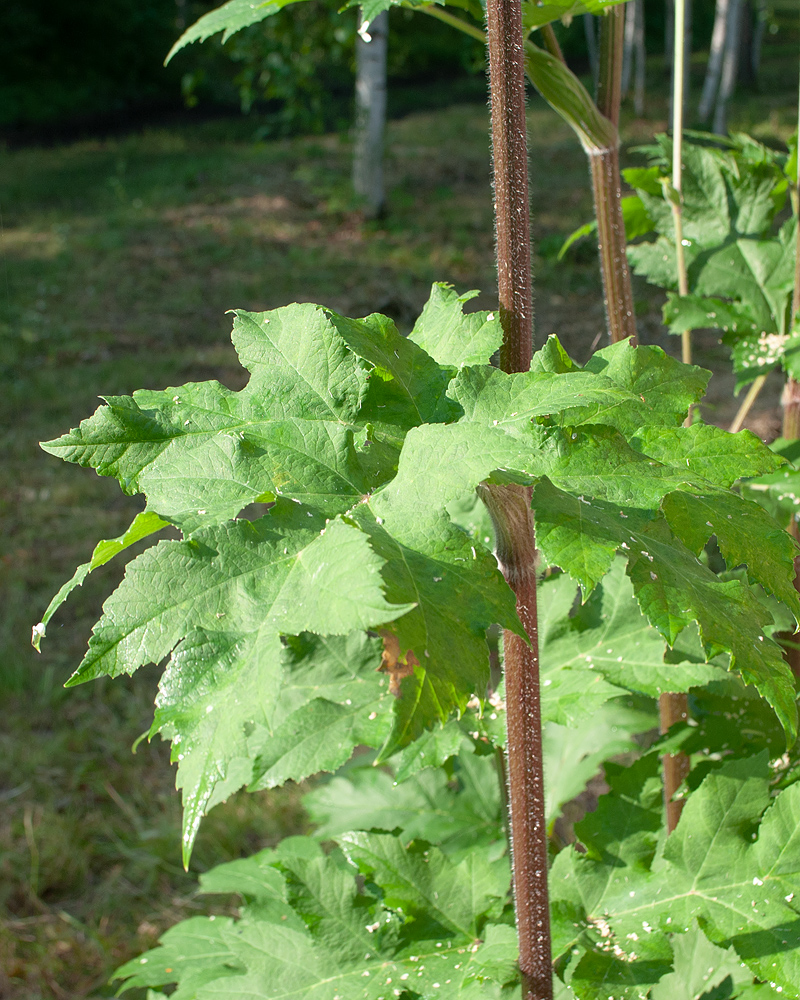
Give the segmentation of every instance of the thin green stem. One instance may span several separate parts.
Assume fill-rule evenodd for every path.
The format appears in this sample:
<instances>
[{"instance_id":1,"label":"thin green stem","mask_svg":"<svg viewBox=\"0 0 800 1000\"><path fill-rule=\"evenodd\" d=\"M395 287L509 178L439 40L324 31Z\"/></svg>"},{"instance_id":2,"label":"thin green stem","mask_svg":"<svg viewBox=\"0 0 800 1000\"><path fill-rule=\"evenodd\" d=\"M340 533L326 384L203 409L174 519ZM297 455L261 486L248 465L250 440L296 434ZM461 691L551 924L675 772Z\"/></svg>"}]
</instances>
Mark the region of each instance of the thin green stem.
<instances>
[{"instance_id":1,"label":"thin green stem","mask_svg":"<svg viewBox=\"0 0 800 1000\"><path fill-rule=\"evenodd\" d=\"M486 42L486 34L481 29L457 16L452 15L441 7L437 6L423 6L415 9L427 14L461 31L485 44Z\"/></svg>"},{"instance_id":2,"label":"thin green stem","mask_svg":"<svg viewBox=\"0 0 800 1000\"><path fill-rule=\"evenodd\" d=\"M675 0L674 17L673 120L673 163L672 190L667 193L671 204L675 233L676 262L680 297L688 295L688 278L685 258L682 219L682 155L683 133L685 16L685 0ZM672 832L678 823L684 802L673 797L689 772L690 762L686 754L665 754L662 764L665 808L668 832ZM686 694L663 693L659 699L659 706L662 732L667 732L672 724L688 716L688 698ZM691 364L692 355L691 330L682 332L682 359L685 364ZM688 426L692 420L691 407L685 421Z\"/></svg>"},{"instance_id":3,"label":"thin green stem","mask_svg":"<svg viewBox=\"0 0 800 1000\"><path fill-rule=\"evenodd\" d=\"M767 375L760 375L755 379L747 393L734 419L729 428L729 432L736 433L742 428L744 421L752 406L762 389L766 381Z\"/></svg>"},{"instance_id":4,"label":"thin green stem","mask_svg":"<svg viewBox=\"0 0 800 1000\"><path fill-rule=\"evenodd\" d=\"M800 382L789 376L786 381L782 396L783 417L782 436L788 440L800 439ZM792 300L791 329L796 325L800 311L800 161L798 161L797 173L793 201L797 209L797 223L795 253L795 274ZM787 660L795 676L800 677L800 650L789 648L786 655ZM794 539L800 542L800 527L793 517L788 530ZM795 561L795 588L800 592L800 556ZM798 102L798 143L800 146L800 96Z\"/></svg>"},{"instance_id":5,"label":"thin green stem","mask_svg":"<svg viewBox=\"0 0 800 1000\"><path fill-rule=\"evenodd\" d=\"M674 32L673 109L673 170L672 185L675 197L670 198L675 230L675 242L679 293L682 297L688 295L688 278L685 258L682 219L682 158L683 136L684 76L685 0L675 0ZM685 330L682 334L682 359L685 364L692 364L691 330Z\"/></svg>"},{"instance_id":6,"label":"thin green stem","mask_svg":"<svg viewBox=\"0 0 800 1000\"><path fill-rule=\"evenodd\" d=\"M547 51L566 65L566 61L552 25L548 24L541 27L540 31L543 44Z\"/></svg>"}]
</instances>

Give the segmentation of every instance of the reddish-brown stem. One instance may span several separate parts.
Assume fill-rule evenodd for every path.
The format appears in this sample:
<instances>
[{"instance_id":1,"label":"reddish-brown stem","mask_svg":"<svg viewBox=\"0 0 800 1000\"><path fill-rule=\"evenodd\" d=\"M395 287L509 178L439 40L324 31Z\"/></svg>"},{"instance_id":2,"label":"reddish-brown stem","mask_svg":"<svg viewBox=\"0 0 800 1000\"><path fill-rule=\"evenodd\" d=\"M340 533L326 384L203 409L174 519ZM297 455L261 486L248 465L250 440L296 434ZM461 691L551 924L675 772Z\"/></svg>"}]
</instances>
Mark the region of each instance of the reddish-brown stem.
<instances>
[{"instance_id":1,"label":"reddish-brown stem","mask_svg":"<svg viewBox=\"0 0 800 1000\"><path fill-rule=\"evenodd\" d=\"M523 1000L553 1000L548 888L547 841L545 820L536 605L535 544L530 488L518 486L483 485L480 491L494 522L500 568L516 595L518 614L531 643L508 631L504 634L504 665L508 730L507 753L508 796L515 905L519 940ZM501 366L505 372L528 371L532 353L532 293L523 35L519 0L487 0L487 18L494 173L499 306L504 338L500 353Z\"/></svg>"},{"instance_id":2,"label":"reddish-brown stem","mask_svg":"<svg viewBox=\"0 0 800 1000\"><path fill-rule=\"evenodd\" d=\"M517 613L532 643L509 631L504 634L505 693L507 722L507 778L516 916L519 937L523 1000L553 1000L550 928L549 918L547 836L544 807L544 787L537 629L535 546L530 487L483 484L479 492L492 516L497 542L496 554L503 574L517 596Z\"/></svg>"},{"instance_id":3,"label":"reddish-brown stem","mask_svg":"<svg viewBox=\"0 0 800 1000\"><path fill-rule=\"evenodd\" d=\"M608 329L612 343L630 338L633 344L637 344L637 335L631 279L627 256L625 228L621 204L621 182L618 148L589 153L598 231L598 244L600 255Z\"/></svg>"},{"instance_id":4,"label":"reddish-brown stem","mask_svg":"<svg viewBox=\"0 0 800 1000\"><path fill-rule=\"evenodd\" d=\"M675 800L674 796L690 771L690 758L682 753L664 755L662 763L663 773L664 795L668 834L674 830L682 813L684 799ZM686 694L663 693L659 698L660 730L662 734L667 733L670 727L676 723L685 720L688 716L688 699Z\"/></svg>"},{"instance_id":5,"label":"reddish-brown stem","mask_svg":"<svg viewBox=\"0 0 800 1000\"><path fill-rule=\"evenodd\" d=\"M637 336L631 277L627 258L625 230L621 204L621 180L618 147L589 152L589 156L598 230L598 239L608 328L612 344L630 337L635 345ZM621 98L621 80L624 44L624 7L620 5L607 10L601 18L599 71L597 100L598 110L618 127Z\"/></svg>"},{"instance_id":6,"label":"reddish-brown stem","mask_svg":"<svg viewBox=\"0 0 800 1000\"><path fill-rule=\"evenodd\" d=\"M504 341L500 351L500 367L509 372L528 370L532 353L532 285L530 255L530 218L525 103L525 84L520 0L491 0L487 7L487 23L494 174L496 239L500 315L504 333Z\"/></svg>"}]
</instances>

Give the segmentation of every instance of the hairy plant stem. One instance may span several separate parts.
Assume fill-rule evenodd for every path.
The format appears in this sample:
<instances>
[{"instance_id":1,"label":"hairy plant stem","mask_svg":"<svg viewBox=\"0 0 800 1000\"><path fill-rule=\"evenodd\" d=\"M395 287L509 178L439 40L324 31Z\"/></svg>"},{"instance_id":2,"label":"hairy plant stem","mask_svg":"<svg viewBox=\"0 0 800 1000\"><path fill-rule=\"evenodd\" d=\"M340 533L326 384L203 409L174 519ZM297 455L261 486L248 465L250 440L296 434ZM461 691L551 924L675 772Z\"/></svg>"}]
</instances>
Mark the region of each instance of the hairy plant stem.
<instances>
[{"instance_id":1,"label":"hairy plant stem","mask_svg":"<svg viewBox=\"0 0 800 1000\"><path fill-rule=\"evenodd\" d=\"M497 558L504 576L516 594L518 614L531 643L508 631L504 633L504 663L508 734L507 745L508 798L516 916L519 939L523 1000L553 1000L548 887L547 841L544 811L544 787L538 657L534 531L530 487L483 484L479 491L493 519L497 541ZM533 318L525 99L524 50L520 0L488 0L487 17L495 203L499 311L504 334L499 363L505 372L528 371L531 359Z\"/></svg>"},{"instance_id":2,"label":"hairy plant stem","mask_svg":"<svg viewBox=\"0 0 800 1000\"><path fill-rule=\"evenodd\" d=\"M495 223L499 306L504 338L500 351L500 367L507 372L528 371L532 354L532 323L533 319L527 148L523 35L519 0L494 0L487 7L487 18L495 206Z\"/></svg>"},{"instance_id":3,"label":"hairy plant stem","mask_svg":"<svg viewBox=\"0 0 800 1000\"><path fill-rule=\"evenodd\" d=\"M482 484L478 491L491 515L497 539L496 553L501 571L517 596L517 612L532 644L507 630L504 635L505 694L507 722L507 758L508 804L517 926L519 937L523 1000L552 1000L553 992L549 915L547 837L544 807L544 788L537 629L535 542L531 502L531 488L522 486Z\"/></svg>"},{"instance_id":4,"label":"hairy plant stem","mask_svg":"<svg viewBox=\"0 0 800 1000\"><path fill-rule=\"evenodd\" d=\"M607 321L612 344L630 337L636 345L637 335L632 287L626 249L626 238L621 203L621 181L618 145L613 148L589 152L590 165L598 230L598 237ZM600 20L600 44L597 104L600 112L618 127L621 98L621 79L624 50L625 8L621 5L607 10Z\"/></svg>"}]
</instances>

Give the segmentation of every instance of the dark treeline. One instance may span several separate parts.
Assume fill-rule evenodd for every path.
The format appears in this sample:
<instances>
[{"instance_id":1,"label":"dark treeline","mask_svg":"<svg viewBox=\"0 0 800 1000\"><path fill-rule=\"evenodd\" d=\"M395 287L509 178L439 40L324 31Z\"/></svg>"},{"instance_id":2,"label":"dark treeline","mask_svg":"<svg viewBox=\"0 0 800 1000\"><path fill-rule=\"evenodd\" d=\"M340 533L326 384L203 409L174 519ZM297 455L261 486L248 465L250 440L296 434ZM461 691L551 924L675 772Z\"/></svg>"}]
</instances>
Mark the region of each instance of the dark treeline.
<instances>
[{"instance_id":1,"label":"dark treeline","mask_svg":"<svg viewBox=\"0 0 800 1000\"><path fill-rule=\"evenodd\" d=\"M240 34L223 47L218 39L186 49L165 69L162 61L180 31L216 4L191 0L80 0L9 0L0 6L0 133L10 142L52 138L56 139L133 125L194 107L199 114L255 109L268 115L266 130L275 135L339 127L350 118L356 10L339 13L340 0L315 0L289 9ZM391 13L389 79L395 86L394 113L406 110L405 103L438 103L434 86L421 95L419 88L441 79L466 81L483 71L484 53L480 44L421 14L395 8ZM646 0L647 50L663 54L667 0ZM559 35L570 63L579 71L588 67L585 33L577 23L569 29L559 26ZM707 48L713 23L713 3L694 3L693 47ZM457 91L482 98L482 81L476 76L473 87ZM404 104L403 85L412 89Z\"/></svg>"}]
</instances>

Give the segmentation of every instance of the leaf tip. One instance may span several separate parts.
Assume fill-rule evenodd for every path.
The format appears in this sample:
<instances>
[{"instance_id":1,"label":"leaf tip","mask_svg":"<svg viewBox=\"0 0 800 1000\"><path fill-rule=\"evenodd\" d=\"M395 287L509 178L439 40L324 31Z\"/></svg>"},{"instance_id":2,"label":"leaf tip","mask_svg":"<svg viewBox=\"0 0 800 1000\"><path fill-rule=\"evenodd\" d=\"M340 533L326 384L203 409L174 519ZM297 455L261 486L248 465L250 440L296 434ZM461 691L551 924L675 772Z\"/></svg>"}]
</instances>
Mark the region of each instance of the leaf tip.
<instances>
[{"instance_id":1,"label":"leaf tip","mask_svg":"<svg viewBox=\"0 0 800 1000\"><path fill-rule=\"evenodd\" d=\"M46 626L43 622L39 622L32 627L31 643L33 647L37 652L41 653L40 645L42 638L44 638L46 634Z\"/></svg>"}]
</instances>

